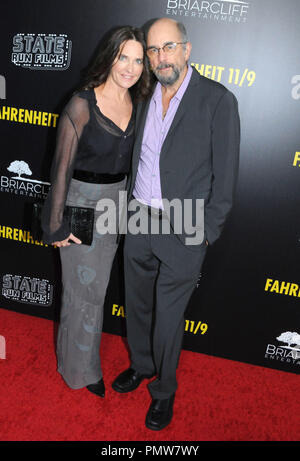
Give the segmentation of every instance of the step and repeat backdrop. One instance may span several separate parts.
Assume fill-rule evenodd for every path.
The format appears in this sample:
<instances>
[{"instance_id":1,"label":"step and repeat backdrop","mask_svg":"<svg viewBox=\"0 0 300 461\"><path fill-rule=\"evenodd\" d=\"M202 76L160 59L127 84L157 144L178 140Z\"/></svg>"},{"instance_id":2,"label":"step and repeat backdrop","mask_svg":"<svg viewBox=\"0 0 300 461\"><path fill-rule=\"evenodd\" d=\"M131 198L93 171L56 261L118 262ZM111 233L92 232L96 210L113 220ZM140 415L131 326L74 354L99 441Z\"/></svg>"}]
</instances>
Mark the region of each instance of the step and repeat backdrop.
<instances>
[{"instance_id":1,"label":"step and repeat backdrop","mask_svg":"<svg viewBox=\"0 0 300 461\"><path fill-rule=\"evenodd\" d=\"M129 24L140 27L152 18L168 17L184 22L193 47L190 61L200 74L223 84L235 94L239 103L242 136L239 178L234 207L221 238L210 248L200 277L186 312L184 349L296 373L300 371L300 215L299 211L300 157L300 30L299 26L300 4L299 0L217 0L92 0L78 1L70 0L43 2L36 0L18 1L17 6L10 1L1 6L0 130L1 136L0 195L0 307L53 320L59 319L61 286L58 250L34 238L31 232L31 210L33 202L45 200L50 186L49 173L55 145L56 130L61 110L78 84L82 71L88 63L102 35L113 26ZM104 331L126 337L126 318L121 245L115 259L105 305ZM82 280L87 276L82 266Z\"/></svg>"}]
</instances>

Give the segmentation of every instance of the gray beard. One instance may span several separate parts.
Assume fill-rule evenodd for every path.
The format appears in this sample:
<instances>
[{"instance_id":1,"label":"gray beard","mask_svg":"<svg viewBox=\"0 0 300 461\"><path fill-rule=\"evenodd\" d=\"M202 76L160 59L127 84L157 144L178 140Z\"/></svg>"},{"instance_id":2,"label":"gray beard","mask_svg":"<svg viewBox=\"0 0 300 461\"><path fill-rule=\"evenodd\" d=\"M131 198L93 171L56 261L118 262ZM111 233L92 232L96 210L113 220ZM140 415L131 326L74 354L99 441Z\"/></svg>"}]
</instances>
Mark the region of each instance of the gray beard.
<instances>
[{"instance_id":1,"label":"gray beard","mask_svg":"<svg viewBox=\"0 0 300 461\"><path fill-rule=\"evenodd\" d=\"M180 75L180 70L176 67L172 65L169 66L172 68L172 74L168 76L163 76L159 73L159 69L160 65L156 70L153 70L154 73L156 77L161 84L165 86L169 86L174 84L178 79Z\"/></svg>"}]
</instances>

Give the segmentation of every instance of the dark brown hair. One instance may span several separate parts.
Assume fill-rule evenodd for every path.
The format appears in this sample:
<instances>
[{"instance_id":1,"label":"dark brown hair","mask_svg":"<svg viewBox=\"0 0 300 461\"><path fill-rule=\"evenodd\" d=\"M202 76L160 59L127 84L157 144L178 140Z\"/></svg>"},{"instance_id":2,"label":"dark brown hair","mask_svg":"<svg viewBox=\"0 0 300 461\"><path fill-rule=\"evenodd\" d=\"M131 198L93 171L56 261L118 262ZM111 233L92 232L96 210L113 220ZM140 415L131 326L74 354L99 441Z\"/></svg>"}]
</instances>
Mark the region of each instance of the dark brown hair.
<instances>
[{"instance_id":1,"label":"dark brown hair","mask_svg":"<svg viewBox=\"0 0 300 461\"><path fill-rule=\"evenodd\" d=\"M146 54L146 44L144 35L141 29L130 26L118 26L108 31L101 40L92 59L91 64L86 68L83 82L80 87L80 90L93 88L98 86L106 81L111 70L113 64L120 51L122 44L129 40L134 40L142 44L144 54L143 61L143 71L138 82L129 89L134 101L138 101L147 97L150 93L150 74L148 60Z\"/></svg>"}]
</instances>

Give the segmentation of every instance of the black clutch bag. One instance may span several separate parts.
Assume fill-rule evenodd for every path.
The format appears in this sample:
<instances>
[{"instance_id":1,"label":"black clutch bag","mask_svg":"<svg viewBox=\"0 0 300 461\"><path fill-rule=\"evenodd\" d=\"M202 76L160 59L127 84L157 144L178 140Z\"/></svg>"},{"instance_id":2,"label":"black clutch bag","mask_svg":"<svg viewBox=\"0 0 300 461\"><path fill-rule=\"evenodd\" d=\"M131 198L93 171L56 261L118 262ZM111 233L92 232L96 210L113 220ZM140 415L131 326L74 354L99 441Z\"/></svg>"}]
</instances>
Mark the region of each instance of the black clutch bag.
<instances>
[{"instance_id":1,"label":"black clutch bag","mask_svg":"<svg viewBox=\"0 0 300 461\"><path fill-rule=\"evenodd\" d=\"M73 206L66 206L64 212L64 216L69 223L70 227L70 232L76 237L81 240L82 244L91 246L93 238L94 218L94 208L89 208ZM42 235L41 220L41 212L43 207L43 203L38 202L33 204L32 229L31 228L32 234L34 239L40 239ZM71 244L73 242L70 240Z\"/></svg>"}]
</instances>

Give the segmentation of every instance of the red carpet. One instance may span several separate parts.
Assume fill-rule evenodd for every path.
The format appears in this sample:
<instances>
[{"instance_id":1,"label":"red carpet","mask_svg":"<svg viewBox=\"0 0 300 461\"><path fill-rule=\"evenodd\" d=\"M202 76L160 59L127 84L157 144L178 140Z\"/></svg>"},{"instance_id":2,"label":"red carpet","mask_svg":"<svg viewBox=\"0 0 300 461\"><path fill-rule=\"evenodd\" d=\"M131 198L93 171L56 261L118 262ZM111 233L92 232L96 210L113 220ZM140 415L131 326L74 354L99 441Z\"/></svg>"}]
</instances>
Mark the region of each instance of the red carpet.
<instances>
[{"instance_id":1,"label":"red carpet","mask_svg":"<svg viewBox=\"0 0 300 461\"><path fill-rule=\"evenodd\" d=\"M0 359L0 441L196 441L298 441L300 436L300 401L298 388L299 379L298 375L245 364L186 351L182 352L178 371L179 385L174 406L174 416L170 426L159 432L150 431L143 425L150 402L145 380L136 391L127 395L119 395L109 387L115 376L129 364L128 355L123 338L104 333L101 348L104 375L107 391L104 400L84 390L70 390L56 371L56 362L54 344L54 322L0 309L0 334L6 338L6 359Z\"/></svg>"}]
</instances>

